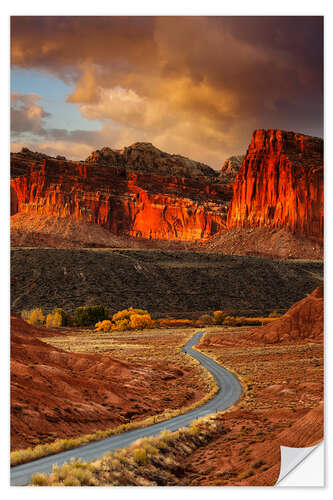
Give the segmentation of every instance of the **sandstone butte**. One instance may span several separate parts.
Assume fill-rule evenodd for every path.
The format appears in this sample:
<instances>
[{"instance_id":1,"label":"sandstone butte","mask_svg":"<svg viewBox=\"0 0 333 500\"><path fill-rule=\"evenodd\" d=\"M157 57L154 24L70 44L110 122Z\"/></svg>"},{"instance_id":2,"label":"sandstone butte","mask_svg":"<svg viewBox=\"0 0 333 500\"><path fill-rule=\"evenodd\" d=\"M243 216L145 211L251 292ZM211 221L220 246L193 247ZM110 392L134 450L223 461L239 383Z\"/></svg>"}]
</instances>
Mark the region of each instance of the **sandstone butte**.
<instances>
[{"instance_id":1,"label":"sandstone butte","mask_svg":"<svg viewBox=\"0 0 333 500\"><path fill-rule=\"evenodd\" d=\"M307 237L322 242L323 234L323 139L304 135L297 133L271 129L269 130L257 130L253 133L250 145L235 180L233 188L233 197L227 220L228 228L237 227L249 228L266 226L264 227L284 228L295 234Z\"/></svg>"},{"instance_id":2,"label":"sandstone butte","mask_svg":"<svg viewBox=\"0 0 333 500\"><path fill-rule=\"evenodd\" d=\"M217 172L205 165L177 155L170 155L161 151L147 143L137 143L120 151L104 148L91 154L85 162L75 162L47 157L27 151L12 155L11 206L11 214L24 214L71 218L79 222L85 222L99 225L115 234L147 239L189 241L205 239L225 227L227 210L232 197L232 184L222 182Z\"/></svg>"}]
</instances>

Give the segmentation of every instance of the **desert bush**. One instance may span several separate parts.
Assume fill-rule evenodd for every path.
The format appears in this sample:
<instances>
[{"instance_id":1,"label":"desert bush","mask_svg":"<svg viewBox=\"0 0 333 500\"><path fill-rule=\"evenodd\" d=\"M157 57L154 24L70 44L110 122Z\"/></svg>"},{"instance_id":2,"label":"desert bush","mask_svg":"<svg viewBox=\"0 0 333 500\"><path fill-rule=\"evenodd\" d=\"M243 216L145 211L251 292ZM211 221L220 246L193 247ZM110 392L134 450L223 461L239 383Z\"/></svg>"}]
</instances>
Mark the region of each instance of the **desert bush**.
<instances>
[{"instance_id":1,"label":"desert bush","mask_svg":"<svg viewBox=\"0 0 333 500\"><path fill-rule=\"evenodd\" d=\"M130 319L130 316L134 314L139 315L144 315L148 314L148 311L146 310L130 307L130 308L122 310L116 313L112 316L112 321L115 323L120 320L126 319Z\"/></svg>"},{"instance_id":2,"label":"desert bush","mask_svg":"<svg viewBox=\"0 0 333 500\"><path fill-rule=\"evenodd\" d=\"M147 463L148 459L146 450L142 448L138 448L133 450L133 457L135 461L138 465L144 465Z\"/></svg>"},{"instance_id":3,"label":"desert bush","mask_svg":"<svg viewBox=\"0 0 333 500\"><path fill-rule=\"evenodd\" d=\"M221 310L218 310L213 312L214 322L217 325L221 325L223 324L225 319L227 315L228 314Z\"/></svg>"},{"instance_id":4,"label":"desert bush","mask_svg":"<svg viewBox=\"0 0 333 500\"><path fill-rule=\"evenodd\" d=\"M56 308L53 310L53 314L56 314L61 316L61 325L59 326L71 326L71 319L70 315L65 312L63 308Z\"/></svg>"},{"instance_id":5,"label":"desert bush","mask_svg":"<svg viewBox=\"0 0 333 500\"><path fill-rule=\"evenodd\" d=\"M70 326L71 322L69 315L61 308L55 308L52 313L48 314L46 318L46 326L49 327L53 327Z\"/></svg>"},{"instance_id":6,"label":"desert bush","mask_svg":"<svg viewBox=\"0 0 333 500\"><path fill-rule=\"evenodd\" d=\"M25 310L24 309L21 313L21 317L30 324L35 325L40 325L44 324L45 320L45 317L41 308L35 308L29 311Z\"/></svg>"},{"instance_id":7,"label":"desert bush","mask_svg":"<svg viewBox=\"0 0 333 500\"><path fill-rule=\"evenodd\" d=\"M121 319L123 320L119 320L114 324L112 324L112 330L120 331L129 330L130 328L130 320L128 319Z\"/></svg>"},{"instance_id":8,"label":"desert bush","mask_svg":"<svg viewBox=\"0 0 333 500\"><path fill-rule=\"evenodd\" d=\"M35 486L44 486L48 485L49 481L48 477L45 474L41 473L37 473L32 476L32 484Z\"/></svg>"},{"instance_id":9,"label":"desert bush","mask_svg":"<svg viewBox=\"0 0 333 500\"><path fill-rule=\"evenodd\" d=\"M46 326L49 327L58 327L62 326L62 316L58 313L51 313L47 315L46 320Z\"/></svg>"},{"instance_id":10,"label":"desert bush","mask_svg":"<svg viewBox=\"0 0 333 500\"><path fill-rule=\"evenodd\" d=\"M28 310L23 309L21 312L21 318L26 321L28 321L30 313L30 311Z\"/></svg>"},{"instance_id":11,"label":"desert bush","mask_svg":"<svg viewBox=\"0 0 333 500\"><path fill-rule=\"evenodd\" d=\"M232 316L229 316L229 315L225 317L223 324L226 326L236 326L237 322L236 318Z\"/></svg>"},{"instance_id":12,"label":"desert bush","mask_svg":"<svg viewBox=\"0 0 333 500\"><path fill-rule=\"evenodd\" d=\"M131 329L138 329L151 328L154 326L154 322L151 318L150 314L145 310L141 309L137 309L130 307L130 308L118 312L113 315L112 320L113 324L112 326L112 330L119 330L121 331Z\"/></svg>"},{"instance_id":13,"label":"desert bush","mask_svg":"<svg viewBox=\"0 0 333 500\"><path fill-rule=\"evenodd\" d=\"M99 331L110 332L112 329L112 322L109 320L105 320L97 323L95 325L96 330Z\"/></svg>"},{"instance_id":14,"label":"desert bush","mask_svg":"<svg viewBox=\"0 0 333 500\"><path fill-rule=\"evenodd\" d=\"M81 482L80 481L75 475L76 474L68 474L68 476L64 479L63 484L65 486L81 486Z\"/></svg>"},{"instance_id":15,"label":"desert bush","mask_svg":"<svg viewBox=\"0 0 333 500\"><path fill-rule=\"evenodd\" d=\"M226 326L259 326L267 324L278 319L277 317L260 317L254 318L240 317L226 316L223 323Z\"/></svg>"},{"instance_id":16,"label":"desert bush","mask_svg":"<svg viewBox=\"0 0 333 500\"><path fill-rule=\"evenodd\" d=\"M74 324L77 326L89 326L94 325L98 322L108 319L108 311L104 306L96 305L94 306L89 306L79 307L75 310L74 315Z\"/></svg>"},{"instance_id":17,"label":"desert bush","mask_svg":"<svg viewBox=\"0 0 333 500\"><path fill-rule=\"evenodd\" d=\"M199 321L201 326L209 325L213 325L214 323L214 318L210 315L208 314L204 314L200 316Z\"/></svg>"},{"instance_id":18,"label":"desert bush","mask_svg":"<svg viewBox=\"0 0 333 500\"><path fill-rule=\"evenodd\" d=\"M225 430L222 424L217 424L211 419L207 418L199 420L188 428L183 428L175 432L165 431L158 436L140 439L126 448L107 453L101 458L93 463L82 462L73 460L60 466L53 466L52 473L45 477L33 477L33 484L45 484L51 486L77 486L109 485L116 486L134 485L143 486L156 486L159 482L159 477L163 480L163 484L169 484L169 479L173 480L175 472L179 469L181 457L189 456L197 448L208 441L217 430Z\"/></svg>"},{"instance_id":19,"label":"desert bush","mask_svg":"<svg viewBox=\"0 0 333 500\"><path fill-rule=\"evenodd\" d=\"M153 328L154 326L154 322L151 318L150 314L134 314L130 316L130 328L133 329L140 329Z\"/></svg>"}]
</instances>

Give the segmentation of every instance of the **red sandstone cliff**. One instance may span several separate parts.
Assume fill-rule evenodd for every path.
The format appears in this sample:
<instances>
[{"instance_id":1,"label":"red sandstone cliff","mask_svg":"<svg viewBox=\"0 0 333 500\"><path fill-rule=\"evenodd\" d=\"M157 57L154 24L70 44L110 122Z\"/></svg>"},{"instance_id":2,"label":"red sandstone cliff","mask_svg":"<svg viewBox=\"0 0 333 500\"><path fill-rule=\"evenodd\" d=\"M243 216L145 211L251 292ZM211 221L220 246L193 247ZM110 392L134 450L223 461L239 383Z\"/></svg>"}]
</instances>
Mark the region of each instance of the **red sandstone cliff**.
<instances>
[{"instance_id":1,"label":"red sandstone cliff","mask_svg":"<svg viewBox=\"0 0 333 500\"><path fill-rule=\"evenodd\" d=\"M284 228L297 235L305 236L321 242L323 235L323 143L322 139L291 132L276 130L256 130L253 134L251 142L234 184L233 200L228 214L228 228L241 227L247 228L259 227Z\"/></svg>"},{"instance_id":2,"label":"red sandstone cliff","mask_svg":"<svg viewBox=\"0 0 333 500\"><path fill-rule=\"evenodd\" d=\"M71 162L62 157L53 158L27 150L11 155L11 204L13 245L45 245L48 241L51 246L73 245L73 238L78 246L122 246L160 242L192 242L194 249L241 254L251 254L287 258L321 258L323 222L323 143L321 139L279 130L256 130L253 135L246 155L239 169L240 157L232 157L226 161L220 174L206 165L183 157L162 152L149 143L136 143L121 150L103 148L94 152L83 162ZM231 184L239 168L232 190Z\"/></svg>"},{"instance_id":3,"label":"red sandstone cliff","mask_svg":"<svg viewBox=\"0 0 333 500\"><path fill-rule=\"evenodd\" d=\"M40 158L28 153L12 155L11 214L66 218L82 223L98 225L116 235L140 238L177 241L193 241L207 238L225 227L227 210L232 194L231 186L222 182L214 171L207 166L182 157L161 152L149 144L140 143L119 152L105 148L92 154L85 162L73 162L42 157Z\"/></svg>"}]
</instances>

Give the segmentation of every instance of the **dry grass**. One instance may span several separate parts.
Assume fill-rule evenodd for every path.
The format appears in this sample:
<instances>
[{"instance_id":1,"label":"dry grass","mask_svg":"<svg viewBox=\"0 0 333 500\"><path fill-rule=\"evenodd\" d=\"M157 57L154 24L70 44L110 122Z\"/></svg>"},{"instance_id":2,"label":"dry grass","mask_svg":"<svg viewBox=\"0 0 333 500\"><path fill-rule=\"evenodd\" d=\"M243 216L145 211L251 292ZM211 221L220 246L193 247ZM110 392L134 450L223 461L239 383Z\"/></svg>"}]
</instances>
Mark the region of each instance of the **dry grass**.
<instances>
[{"instance_id":1,"label":"dry grass","mask_svg":"<svg viewBox=\"0 0 333 500\"><path fill-rule=\"evenodd\" d=\"M212 387L211 392L207 393L202 399L187 407L183 407L177 410L166 411L161 414L152 416L143 420L121 425L116 428L107 430L100 430L93 433L84 435L77 438L67 439L58 439L51 443L43 444L32 448L28 448L11 452L11 466L19 465L40 458L51 455L96 441L131 430L146 427L156 423L164 421L176 416L183 414L199 406L201 406L211 399L216 393L218 388L212 379L211 381Z\"/></svg>"},{"instance_id":2,"label":"dry grass","mask_svg":"<svg viewBox=\"0 0 333 500\"><path fill-rule=\"evenodd\" d=\"M269 345L255 344L251 345L247 342L242 343L242 336L249 330L245 328L224 329L220 327L205 334L199 344L198 349L229 370L237 374L246 389L243 394L240 407L251 409L292 408L296 410L302 408L312 408L317 405L322 398L323 370L323 343L301 342L290 344L279 344ZM216 338L221 337L220 344L206 345L211 333ZM310 384L317 384L318 389L309 391L305 388Z\"/></svg>"},{"instance_id":3,"label":"dry grass","mask_svg":"<svg viewBox=\"0 0 333 500\"><path fill-rule=\"evenodd\" d=\"M92 463L72 460L69 464L65 463L60 467L56 465L49 475L39 473L32 476L32 486L89 486L110 485L115 486L132 485L145 486L168 485L176 485L178 481L177 475L182 469L180 458L188 456L196 449L210 440L212 435L217 432L229 432L221 422L216 422L214 417L206 417L198 420L189 427L174 432L164 431L157 437L145 438L140 439L126 448L105 454L102 458Z\"/></svg>"}]
</instances>

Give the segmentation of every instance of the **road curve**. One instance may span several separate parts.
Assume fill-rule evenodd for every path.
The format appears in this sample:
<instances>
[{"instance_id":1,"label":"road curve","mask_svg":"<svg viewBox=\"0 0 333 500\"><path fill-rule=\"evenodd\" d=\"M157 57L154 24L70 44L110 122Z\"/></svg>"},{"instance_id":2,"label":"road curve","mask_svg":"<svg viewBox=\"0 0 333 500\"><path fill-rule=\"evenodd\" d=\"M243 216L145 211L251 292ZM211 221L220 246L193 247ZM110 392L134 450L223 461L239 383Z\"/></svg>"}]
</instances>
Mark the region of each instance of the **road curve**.
<instances>
[{"instance_id":1,"label":"road curve","mask_svg":"<svg viewBox=\"0 0 333 500\"><path fill-rule=\"evenodd\" d=\"M65 461L69 461L71 457L76 459L81 458L86 461L92 461L99 458L107 452L126 447L138 439L144 437L155 436L165 429L174 431L182 427L190 425L195 419L224 410L238 401L242 392L241 385L236 376L215 362L207 356L191 348L200 340L205 331L199 331L192 336L185 346L181 350L199 361L204 367L210 371L219 387L218 391L214 397L202 406L194 409L186 413L152 425L150 426L129 431L62 452L30 462L10 468L10 480L11 486L21 486L29 484L32 475L38 472L45 473L50 473L54 464L62 465Z\"/></svg>"}]
</instances>

